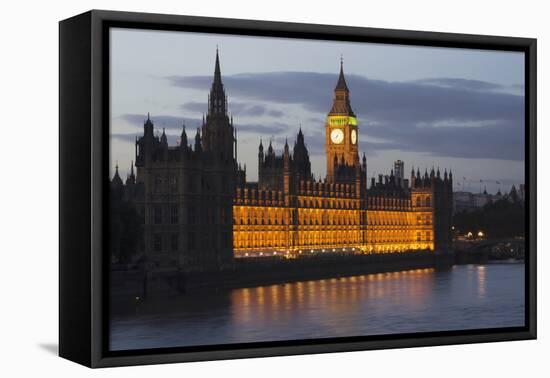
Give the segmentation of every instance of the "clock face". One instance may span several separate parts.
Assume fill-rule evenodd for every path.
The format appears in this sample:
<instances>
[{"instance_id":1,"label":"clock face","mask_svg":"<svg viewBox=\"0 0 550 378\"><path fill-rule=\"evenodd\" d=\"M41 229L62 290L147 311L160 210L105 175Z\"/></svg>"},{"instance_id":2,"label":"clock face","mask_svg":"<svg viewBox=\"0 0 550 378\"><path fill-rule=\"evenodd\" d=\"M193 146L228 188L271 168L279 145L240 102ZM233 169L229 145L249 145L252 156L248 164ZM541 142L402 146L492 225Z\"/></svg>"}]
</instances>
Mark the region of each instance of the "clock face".
<instances>
[{"instance_id":1,"label":"clock face","mask_svg":"<svg viewBox=\"0 0 550 378\"><path fill-rule=\"evenodd\" d=\"M344 138L344 133L342 129L333 129L330 134L331 141L335 144L340 144L343 142Z\"/></svg>"},{"instance_id":2,"label":"clock face","mask_svg":"<svg viewBox=\"0 0 550 378\"><path fill-rule=\"evenodd\" d=\"M357 132L355 129L351 131L351 143L355 145L357 141Z\"/></svg>"}]
</instances>

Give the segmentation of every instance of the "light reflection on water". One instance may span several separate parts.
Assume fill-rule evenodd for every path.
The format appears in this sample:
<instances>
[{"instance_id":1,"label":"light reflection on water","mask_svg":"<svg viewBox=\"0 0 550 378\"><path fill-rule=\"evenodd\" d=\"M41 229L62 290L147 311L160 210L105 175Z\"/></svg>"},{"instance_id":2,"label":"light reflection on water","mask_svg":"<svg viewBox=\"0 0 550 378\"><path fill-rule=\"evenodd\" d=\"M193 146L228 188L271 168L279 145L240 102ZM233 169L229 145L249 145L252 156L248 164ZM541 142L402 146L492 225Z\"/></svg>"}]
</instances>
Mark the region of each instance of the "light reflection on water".
<instances>
[{"instance_id":1,"label":"light reflection on water","mask_svg":"<svg viewBox=\"0 0 550 378\"><path fill-rule=\"evenodd\" d=\"M524 321L524 264L489 264L456 266L448 270L421 269L398 272L377 274L238 289L218 293L194 295L190 294L171 301L143 303L135 314L114 317L111 326L111 349L113 350L301 339L465 329L522 326Z\"/></svg>"}]
</instances>

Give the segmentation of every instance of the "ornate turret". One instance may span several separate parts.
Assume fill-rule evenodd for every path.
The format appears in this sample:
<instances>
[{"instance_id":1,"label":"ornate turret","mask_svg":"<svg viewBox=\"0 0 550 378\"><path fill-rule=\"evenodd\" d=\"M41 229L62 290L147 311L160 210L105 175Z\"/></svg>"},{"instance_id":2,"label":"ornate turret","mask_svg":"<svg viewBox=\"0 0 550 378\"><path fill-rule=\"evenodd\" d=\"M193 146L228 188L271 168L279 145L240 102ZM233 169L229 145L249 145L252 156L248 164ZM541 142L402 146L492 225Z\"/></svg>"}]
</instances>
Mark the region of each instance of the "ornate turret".
<instances>
[{"instance_id":1,"label":"ornate turret","mask_svg":"<svg viewBox=\"0 0 550 378\"><path fill-rule=\"evenodd\" d=\"M263 145L261 137L260 140L258 156L260 160L263 160L264 156L264 150Z\"/></svg>"},{"instance_id":2,"label":"ornate turret","mask_svg":"<svg viewBox=\"0 0 550 378\"><path fill-rule=\"evenodd\" d=\"M180 139L180 146L184 148L187 147L188 143L186 131L185 124L183 124L182 127L182 131Z\"/></svg>"},{"instance_id":3,"label":"ornate turret","mask_svg":"<svg viewBox=\"0 0 550 378\"><path fill-rule=\"evenodd\" d=\"M153 137L154 131L154 127L153 123L150 118L150 114L148 111L146 120L144 123L144 136L146 137L148 136Z\"/></svg>"},{"instance_id":4,"label":"ornate turret","mask_svg":"<svg viewBox=\"0 0 550 378\"><path fill-rule=\"evenodd\" d=\"M123 182L119 174L118 165L119 164L116 164L115 169L115 173L111 182L113 186L118 187L119 187L123 186Z\"/></svg>"},{"instance_id":5,"label":"ornate turret","mask_svg":"<svg viewBox=\"0 0 550 378\"><path fill-rule=\"evenodd\" d=\"M135 179L134 168L134 164L132 160L131 165L131 167L130 172L126 180L126 185L130 185L135 184L136 178ZM118 172L118 169L117 170Z\"/></svg>"},{"instance_id":6,"label":"ornate turret","mask_svg":"<svg viewBox=\"0 0 550 378\"><path fill-rule=\"evenodd\" d=\"M224 87L222 82L220 65L219 58L218 49L216 49L215 68L214 76L209 97L208 110L208 116L225 116L227 113L227 99L225 93Z\"/></svg>"},{"instance_id":7,"label":"ornate turret","mask_svg":"<svg viewBox=\"0 0 550 378\"><path fill-rule=\"evenodd\" d=\"M201 152L202 150L201 137L200 132L200 128L197 128L197 130L195 138L195 152Z\"/></svg>"},{"instance_id":8,"label":"ornate turret","mask_svg":"<svg viewBox=\"0 0 550 378\"><path fill-rule=\"evenodd\" d=\"M167 138L165 131L165 128L163 128L163 131L160 140L161 147L166 148L168 147Z\"/></svg>"},{"instance_id":9,"label":"ornate turret","mask_svg":"<svg viewBox=\"0 0 550 378\"><path fill-rule=\"evenodd\" d=\"M223 164L227 164L235 168L236 154L236 150L235 132L232 120L228 117L227 99L222 81L218 48L216 50L214 76L208 100L208 111L202 126L202 149L206 152L210 153L217 157Z\"/></svg>"},{"instance_id":10,"label":"ornate turret","mask_svg":"<svg viewBox=\"0 0 550 378\"><path fill-rule=\"evenodd\" d=\"M332 107L330 113L331 114L347 115L355 117L355 115L351 107L349 96L349 90L346 82L344 73L343 68L343 59L341 59L340 64L340 71L338 80L336 86L334 90L334 98Z\"/></svg>"}]
</instances>

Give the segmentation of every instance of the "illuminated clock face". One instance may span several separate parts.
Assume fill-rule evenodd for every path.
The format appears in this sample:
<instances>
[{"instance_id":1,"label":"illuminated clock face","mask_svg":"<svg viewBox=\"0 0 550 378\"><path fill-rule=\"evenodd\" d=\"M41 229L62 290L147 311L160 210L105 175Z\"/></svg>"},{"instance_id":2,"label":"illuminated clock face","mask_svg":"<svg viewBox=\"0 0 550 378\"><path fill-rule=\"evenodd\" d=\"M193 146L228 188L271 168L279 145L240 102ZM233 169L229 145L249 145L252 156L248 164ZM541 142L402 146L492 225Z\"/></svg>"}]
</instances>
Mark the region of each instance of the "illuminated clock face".
<instances>
[{"instance_id":1,"label":"illuminated clock face","mask_svg":"<svg viewBox=\"0 0 550 378\"><path fill-rule=\"evenodd\" d=\"M331 140L334 144L340 144L343 142L344 138L344 133L342 129L333 129L331 132L330 136Z\"/></svg>"},{"instance_id":2,"label":"illuminated clock face","mask_svg":"<svg viewBox=\"0 0 550 378\"><path fill-rule=\"evenodd\" d=\"M351 143L355 145L357 141L357 132L355 129L351 131Z\"/></svg>"}]
</instances>

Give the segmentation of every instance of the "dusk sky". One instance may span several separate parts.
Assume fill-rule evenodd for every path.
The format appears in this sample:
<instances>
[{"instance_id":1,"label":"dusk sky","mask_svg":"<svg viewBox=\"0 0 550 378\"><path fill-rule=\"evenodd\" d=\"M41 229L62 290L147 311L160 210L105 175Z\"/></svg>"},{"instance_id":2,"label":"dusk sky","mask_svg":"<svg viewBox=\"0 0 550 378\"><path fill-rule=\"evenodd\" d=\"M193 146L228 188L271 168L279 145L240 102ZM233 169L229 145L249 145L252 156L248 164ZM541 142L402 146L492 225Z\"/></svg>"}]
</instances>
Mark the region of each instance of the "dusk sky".
<instances>
[{"instance_id":1,"label":"dusk sky","mask_svg":"<svg viewBox=\"0 0 550 378\"><path fill-rule=\"evenodd\" d=\"M369 177L389 173L396 159L404 160L407 176L412 167L452 169L456 190L480 191L485 185L488 191L509 190L512 184L524 183L524 53L509 52L307 40L122 29L111 29L111 175L117 161L124 180L134 157L135 136L143 134L143 124L149 111L156 130L166 129L169 145L177 145L184 122L189 140L193 140L207 106L207 99L213 75L216 45L219 49L222 78L238 135L238 158L247 168L247 180L257 180L257 155L260 136L267 147L270 137L279 155L287 137L291 148L301 124L310 154L313 172L317 178L325 176L325 117L330 109L342 55L353 109L359 120L359 152L367 155Z\"/></svg>"}]
</instances>

